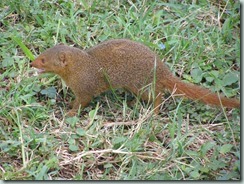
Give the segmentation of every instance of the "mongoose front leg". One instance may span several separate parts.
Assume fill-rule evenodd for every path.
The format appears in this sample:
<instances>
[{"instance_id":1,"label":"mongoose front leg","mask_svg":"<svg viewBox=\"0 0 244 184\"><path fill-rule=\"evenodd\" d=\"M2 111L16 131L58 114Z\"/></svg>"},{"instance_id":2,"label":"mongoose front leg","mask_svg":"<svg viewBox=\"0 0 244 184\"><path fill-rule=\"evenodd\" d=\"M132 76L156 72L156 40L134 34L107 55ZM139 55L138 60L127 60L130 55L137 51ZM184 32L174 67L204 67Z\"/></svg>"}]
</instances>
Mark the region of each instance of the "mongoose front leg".
<instances>
[{"instance_id":1,"label":"mongoose front leg","mask_svg":"<svg viewBox=\"0 0 244 184\"><path fill-rule=\"evenodd\" d=\"M80 95L76 97L75 100L70 103L70 106L73 108L66 114L69 116L74 116L76 115L78 110L80 107L83 108L87 106L90 102L92 100L92 96L88 95Z\"/></svg>"},{"instance_id":2,"label":"mongoose front leg","mask_svg":"<svg viewBox=\"0 0 244 184\"><path fill-rule=\"evenodd\" d=\"M74 105L75 101L76 100L72 100L69 104L69 106L68 104L69 108L71 108L72 109Z\"/></svg>"}]
</instances>

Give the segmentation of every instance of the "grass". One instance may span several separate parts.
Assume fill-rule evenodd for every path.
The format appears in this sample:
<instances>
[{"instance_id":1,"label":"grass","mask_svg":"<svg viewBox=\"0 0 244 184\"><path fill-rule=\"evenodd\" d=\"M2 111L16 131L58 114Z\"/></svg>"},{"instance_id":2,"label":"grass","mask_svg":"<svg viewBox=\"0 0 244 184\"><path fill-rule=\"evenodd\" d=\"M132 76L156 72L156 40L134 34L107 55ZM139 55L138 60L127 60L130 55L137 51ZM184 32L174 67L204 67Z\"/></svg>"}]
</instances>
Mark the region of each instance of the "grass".
<instances>
[{"instance_id":1,"label":"grass","mask_svg":"<svg viewBox=\"0 0 244 184\"><path fill-rule=\"evenodd\" d=\"M64 116L68 109L68 103L73 96L71 92L58 77L50 74L38 75L30 65L32 59L46 49L60 42L82 48L89 48L107 39L120 38L127 38L141 42L148 46L158 54L169 67L173 73L185 81L207 87L216 92L222 93L228 97L239 97L240 59L240 5L238 1L211 1L205 0L191 1L187 0L149 1L90 1L81 0L77 1L55 1L3 0L0 4L0 27L1 31L0 72L0 178L4 180L27 180L60 179L89 180L93 179L104 180L229 180L240 180L240 109L233 109L213 108L198 102L187 100L166 94L165 100L157 117L151 113L152 108L151 104L144 104L137 99L131 107L128 102L136 98L122 90L106 93L94 99L88 107L80 111L80 116L68 118Z\"/></svg>"}]
</instances>

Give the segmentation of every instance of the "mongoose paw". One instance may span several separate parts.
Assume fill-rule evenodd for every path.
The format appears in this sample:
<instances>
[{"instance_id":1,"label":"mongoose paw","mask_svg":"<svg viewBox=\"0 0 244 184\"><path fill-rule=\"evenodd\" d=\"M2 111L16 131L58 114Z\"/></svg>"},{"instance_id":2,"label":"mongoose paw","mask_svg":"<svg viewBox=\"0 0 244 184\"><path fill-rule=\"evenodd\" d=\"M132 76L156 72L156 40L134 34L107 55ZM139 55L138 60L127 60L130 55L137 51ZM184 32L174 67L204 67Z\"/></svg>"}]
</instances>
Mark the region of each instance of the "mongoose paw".
<instances>
[{"instance_id":1,"label":"mongoose paw","mask_svg":"<svg viewBox=\"0 0 244 184\"><path fill-rule=\"evenodd\" d=\"M133 108L135 105L137 101L138 100L135 99L127 101L127 104L128 106Z\"/></svg>"},{"instance_id":2,"label":"mongoose paw","mask_svg":"<svg viewBox=\"0 0 244 184\"><path fill-rule=\"evenodd\" d=\"M77 114L77 112L73 110L71 110L67 112L66 116L70 117L78 115Z\"/></svg>"},{"instance_id":3,"label":"mongoose paw","mask_svg":"<svg viewBox=\"0 0 244 184\"><path fill-rule=\"evenodd\" d=\"M70 102L68 106L70 107L68 108L73 108L75 101L76 100L74 100Z\"/></svg>"}]
</instances>

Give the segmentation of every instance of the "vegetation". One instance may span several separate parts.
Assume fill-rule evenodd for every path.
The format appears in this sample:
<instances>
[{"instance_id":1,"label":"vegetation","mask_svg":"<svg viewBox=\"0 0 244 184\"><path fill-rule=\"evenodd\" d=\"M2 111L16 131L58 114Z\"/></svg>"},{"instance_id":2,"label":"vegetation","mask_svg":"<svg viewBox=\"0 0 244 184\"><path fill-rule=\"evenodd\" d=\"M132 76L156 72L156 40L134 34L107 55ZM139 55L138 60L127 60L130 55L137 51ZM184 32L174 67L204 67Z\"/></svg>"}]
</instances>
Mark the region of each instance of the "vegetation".
<instances>
[{"instance_id":1,"label":"vegetation","mask_svg":"<svg viewBox=\"0 0 244 184\"><path fill-rule=\"evenodd\" d=\"M38 75L35 69L30 67L30 62L44 50L60 42L85 49L93 46L104 40L118 38L127 38L141 42L153 49L170 68L172 72L183 80L209 88L213 91L221 93L228 97L239 97L240 57L240 5L239 1L223 0L219 1L201 0L166 0L144 1L80 0L76 1L54 0L45 1L29 0L1 0L0 5L0 27L1 31L0 44L0 151L0 178L4 180L26 180L61 179L88 180L92 179L103 180L228 180L240 180L240 109L213 108L201 103L179 98L166 93L164 102L158 116L153 115L151 105L142 103L131 94L120 89L112 92L108 92L94 99L90 106L80 111L80 116L66 117L69 101L73 98L73 94L57 76L50 74ZM134 99L134 104L126 103Z\"/></svg>"}]
</instances>

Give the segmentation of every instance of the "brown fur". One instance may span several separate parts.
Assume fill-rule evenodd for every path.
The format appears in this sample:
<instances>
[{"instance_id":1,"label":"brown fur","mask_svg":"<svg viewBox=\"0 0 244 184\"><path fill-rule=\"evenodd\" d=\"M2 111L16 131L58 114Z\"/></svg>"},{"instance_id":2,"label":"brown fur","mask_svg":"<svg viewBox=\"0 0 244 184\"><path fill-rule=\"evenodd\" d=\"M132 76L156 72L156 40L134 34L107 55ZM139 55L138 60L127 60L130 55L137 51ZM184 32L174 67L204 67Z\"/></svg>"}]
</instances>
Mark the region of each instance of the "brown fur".
<instances>
[{"instance_id":1,"label":"brown fur","mask_svg":"<svg viewBox=\"0 0 244 184\"><path fill-rule=\"evenodd\" d=\"M211 92L210 90L191 84L185 83L171 73L166 65L162 62L158 56L147 47L142 44L125 39L116 39L101 43L87 50L83 50L63 45L58 45L45 51L37 58L32 62L32 66L42 70L44 72L52 72L58 74L72 90L76 97L73 103L73 108L70 114L76 112L80 105L83 107L87 106L94 96L96 96L105 91L109 90L111 87L116 88L123 88L130 91L139 96L146 101L153 101L156 115L158 113L160 104L162 103L162 94L166 88L172 91L175 89L177 94L182 94L189 98L202 101L210 105L231 107L232 108L239 108L240 104L239 100L235 99L229 99ZM150 91L154 91L154 95L150 95Z\"/></svg>"}]
</instances>

